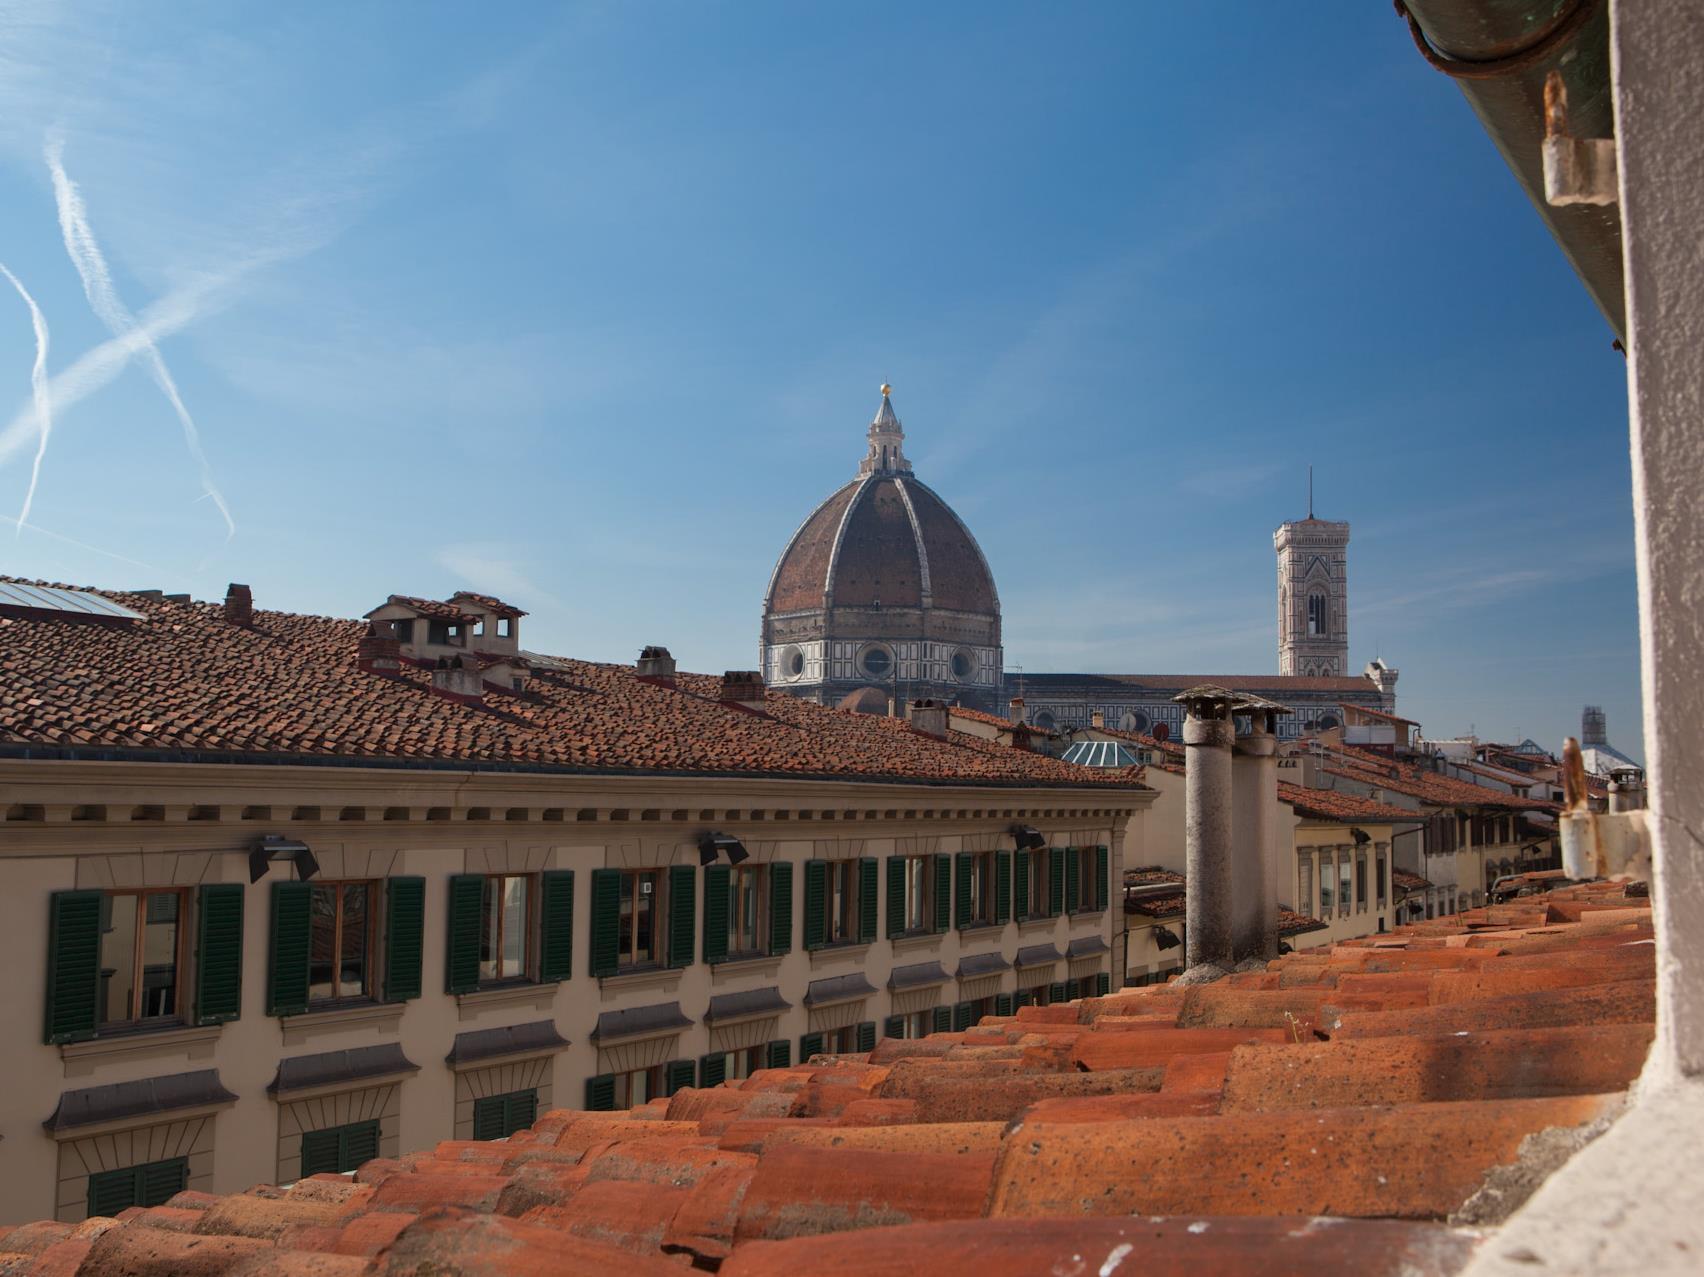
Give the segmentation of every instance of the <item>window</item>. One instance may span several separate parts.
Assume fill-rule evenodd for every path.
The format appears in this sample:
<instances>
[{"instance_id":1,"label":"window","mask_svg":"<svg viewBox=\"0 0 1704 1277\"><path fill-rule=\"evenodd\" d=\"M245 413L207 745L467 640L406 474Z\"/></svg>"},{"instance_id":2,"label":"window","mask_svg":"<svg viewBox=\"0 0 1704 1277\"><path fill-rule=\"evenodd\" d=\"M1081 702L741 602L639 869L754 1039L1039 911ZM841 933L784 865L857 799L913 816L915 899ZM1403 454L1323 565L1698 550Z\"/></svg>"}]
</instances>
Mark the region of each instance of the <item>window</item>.
<instances>
[{"instance_id":1,"label":"window","mask_svg":"<svg viewBox=\"0 0 1704 1277\"><path fill-rule=\"evenodd\" d=\"M719 1085L722 1081L741 1080L751 1077L757 1071L767 1067L767 1056L768 1048L766 1044L730 1052L716 1053L703 1057L700 1062L699 1086Z\"/></svg>"},{"instance_id":2,"label":"window","mask_svg":"<svg viewBox=\"0 0 1704 1277\"><path fill-rule=\"evenodd\" d=\"M805 665L805 659L801 650L793 646L785 652L783 658L783 670L787 677L798 678L804 673Z\"/></svg>"},{"instance_id":3,"label":"window","mask_svg":"<svg viewBox=\"0 0 1704 1277\"><path fill-rule=\"evenodd\" d=\"M1379 909L1385 908L1388 900L1388 869L1387 858L1384 853L1378 853L1375 858L1376 868L1376 902Z\"/></svg>"},{"instance_id":4,"label":"window","mask_svg":"<svg viewBox=\"0 0 1704 1277\"><path fill-rule=\"evenodd\" d=\"M1335 889L1336 877L1332 852L1323 852L1320 858L1320 870L1319 917L1323 919L1329 917L1335 905Z\"/></svg>"},{"instance_id":5,"label":"window","mask_svg":"<svg viewBox=\"0 0 1704 1277\"><path fill-rule=\"evenodd\" d=\"M935 921L933 881L934 877L933 858L929 856L915 856L896 860L902 885L903 899L898 899L900 891L895 891L889 907L898 906L898 926L895 934L927 933L933 930Z\"/></svg>"},{"instance_id":6,"label":"window","mask_svg":"<svg viewBox=\"0 0 1704 1277\"><path fill-rule=\"evenodd\" d=\"M1066 854L1075 862L1068 867L1067 895L1073 910L1077 912L1096 911L1100 906L1097 883L1101 880L1101 871L1099 867L1099 849L1093 846L1068 849Z\"/></svg>"},{"instance_id":7,"label":"window","mask_svg":"<svg viewBox=\"0 0 1704 1277\"><path fill-rule=\"evenodd\" d=\"M1305 853L1299 858L1298 873L1298 898L1297 911L1309 917L1314 917L1315 905L1313 887L1313 856L1309 853Z\"/></svg>"},{"instance_id":8,"label":"window","mask_svg":"<svg viewBox=\"0 0 1704 1277\"><path fill-rule=\"evenodd\" d=\"M302 1178L321 1173L345 1173L353 1171L378 1156L380 1132L377 1119L303 1133L300 1160L300 1174Z\"/></svg>"},{"instance_id":9,"label":"window","mask_svg":"<svg viewBox=\"0 0 1704 1277\"><path fill-rule=\"evenodd\" d=\"M464 646L464 630L460 623L433 619L428 621L428 643L435 645Z\"/></svg>"},{"instance_id":10,"label":"window","mask_svg":"<svg viewBox=\"0 0 1704 1277\"><path fill-rule=\"evenodd\" d=\"M481 983L523 979L528 975L531 879L529 875L487 875L484 881L479 977Z\"/></svg>"},{"instance_id":11,"label":"window","mask_svg":"<svg viewBox=\"0 0 1704 1277\"><path fill-rule=\"evenodd\" d=\"M108 893L101 900L99 1027L172 1019L182 1014L180 981L185 893L179 890Z\"/></svg>"},{"instance_id":12,"label":"window","mask_svg":"<svg viewBox=\"0 0 1704 1277\"><path fill-rule=\"evenodd\" d=\"M497 637L506 639L512 637L514 633L514 622L512 617L499 617L496 621L496 631Z\"/></svg>"},{"instance_id":13,"label":"window","mask_svg":"<svg viewBox=\"0 0 1704 1277\"><path fill-rule=\"evenodd\" d=\"M394 620L390 623L393 629L394 634L398 641L404 644L412 644L415 630L415 620L411 618Z\"/></svg>"},{"instance_id":14,"label":"window","mask_svg":"<svg viewBox=\"0 0 1704 1277\"><path fill-rule=\"evenodd\" d=\"M1367 857L1364 852L1358 852L1356 856L1355 869L1355 904L1356 912L1363 912L1367 909L1368 891L1368 870Z\"/></svg>"},{"instance_id":15,"label":"window","mask_svg":"<svg viewBox=\"0 0 1704 1277\"><path fill-rule=\"evenodd\" d=\"M886 677L892 669L893 663L892 656L885 648L871 647L864 651L861 658L861 664L864 674L877 679Z\"/></svg>"},{"instance_id":16,"label":"window","mask_svg":"<svg viewBox=\"0 0 1704 1277\"><path fill-rule=\"evenodd\" d=\"M935 1009L931 1008L911 1014L891 1017L886 1026L886 1036L907 1039L916 1039L928 1036L932 1030Z\"/></svg>"},{"instance_id":17,"label":"window","mask_svg":"<svg viewBox=\"0 0 1704 1277\"><path fill-rule=\"evenodd\" d=\"M621 1111L636 1107L665 1094L667 1081L663 1064L650 1067L612 1075L614 1083L614 1110Z\"/></svg>"},{"instance_id":18,"label":"window","mask_svg":"<svg viewBox=\"0 0 1704 1277\"><path fill-rule=\"evenodd\" d=\"M369 993L370 958L372 947L373 904L376 894L375 885L367 882L317 882L311 883L309 969L309 1000L316 1005L366 997Z\"/></svg>"},{"instance_id":19,"label":"window","mask_svg":"<svg viewBox=\"0 0 1704 1277\"><path fill-rule=\"evenodd\" d=\"M1031 849L1027 854L1028 906L1023 916L1030 918L1040 918L1052 916L1059 911L1052 889L1052 860L1064 854L1051 848Z\"/></svg>"},{"instance_id":20,"label":"window","mask_svg":"<svg viewBox=\"0 0 1704 1277\"><path fill-rule=\"evenodd\" d=\"M1307 632L1309 637L1323 637L1329 635L1328 625L1327 600L1325 594L1313 593L1308 596L1308 627Z\"/></svg>"},{"instance_id":21,"label":"window","mask_svg":"<svg viewBox=\"0 0 1704 1277\"><path fill-rule=\"evenodd\" d=\"M111 1217L133 1206L150 1207L163 1205L173 1196L187 1188L187 1158L178 1157L120 1169L100 1172L90 1176L88 1187L88 1213L90 1217Z\"/></svg>"},{"instance_id":22,"label":"window","mask_svg":"<svg viewBox=\"0 0 1704 1277\"><path fill-rule=\"evenodd\" d=\"M974 664L970 653L961 650L954 653L951 659L951 669L954 678L960 681L969 679L974 668Z\"/></svg>"},{"instance_id":23,"label":"window","mask_svg":"<svg viewBox=\"0 0 1704 1277\"><path fill-rule=\"evenodd\" d=\"M489 1140L502 1139L531 1126L537 1116L538 1100L536 1087L523 1090L480 1098L474 1101L472 1138L476 1140Z\"/></svg>"},{"instance_id":24,"label":"window","mask_svg":"<svg viewBox=\"0 0 1704 1277\"><path fill-rule=\"evenodd\" d=\"M769 939L768 924L768 866L748 863L731 868L727 951L729 955L747 955L767 952Z\"/></svg>"},{"instance_id":25,"label":"window","mask_svg":"<svg viewBox=\"0 0 1704 1277\"><path fill-rule=\"evenodd\" d=\"M1338 888L1337 892L1338 912L1340 917L1348 916L1350 909L1350 895L1352 888L1353 869L1348 852L1341 852L1338 859Z\"/></svg>"},{"instance_id":26,"label":"window","mask_svg":"<svg viewBox=\"0 0 1704 1277\"><path fill-rule=\"evenodd\" d=\"M622 871L619 910L618 965L623 967L657 964L660 960L659 934L662 876L660 869Z\"/></svg>"},{"instance_id":27,"label":"window","mask_svg":"<svg viewBox=\"0 0 1704 1277\"><path fill-rule=\"evenodd\" d=\"M963 912L958 922L960 928L990 925L995 921L995 858L992 852L966 853L962 860L960 893L962 897Z\"/></svg>"},{"instance_id":28,"label":"window","mask_svg":"<svg viewBox=\"0 0 1704 1277\"><path fill-rule=\"evenodd\" d=\"M859 897L860 862L856 860L843 860L828 863L828 892L826 926L826 943L831 944L858 942L860 934Z\"/></svg>"}]
</instances>

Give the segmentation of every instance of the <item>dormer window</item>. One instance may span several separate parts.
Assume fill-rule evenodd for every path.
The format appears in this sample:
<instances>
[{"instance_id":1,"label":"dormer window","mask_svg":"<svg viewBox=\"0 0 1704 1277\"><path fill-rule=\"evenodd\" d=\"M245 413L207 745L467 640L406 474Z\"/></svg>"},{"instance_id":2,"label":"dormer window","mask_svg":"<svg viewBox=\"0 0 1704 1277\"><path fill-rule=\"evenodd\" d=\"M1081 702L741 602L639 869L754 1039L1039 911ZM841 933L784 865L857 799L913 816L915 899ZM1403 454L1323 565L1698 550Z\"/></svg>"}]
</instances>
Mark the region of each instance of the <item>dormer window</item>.
<instances>
[{"instance_id":1,"label":"dormer window","mask_svg":"<svg viewBox=\"0 0 1704 1277\"><path fill-rule=\"evenodd\" d=\"M391 622L397 640L403 644L411 644L413 640L415 622L414 618L402 618Z\"/></svg>"},{"instance_id":2,"label":"dormer window","mask_svg":"<svg viewBox=\"0 0 1704 1277\"><path fill-rule=\"evenodd\" d=\"M507 639L513 637L514 632L513 619L505 616L496 619L496 637Z\"/></svg>"},{"instance_id":3,"label":"dormer window","mask_svg":"<svg viewBox=\"0 0 1704 1277\"><path fill-rule=\"evenodd\" d=\"M428 642L433 645L463 646L465 642L465 629L460 623L434 619L428 622Z\"/></svg>"}]
</instances>

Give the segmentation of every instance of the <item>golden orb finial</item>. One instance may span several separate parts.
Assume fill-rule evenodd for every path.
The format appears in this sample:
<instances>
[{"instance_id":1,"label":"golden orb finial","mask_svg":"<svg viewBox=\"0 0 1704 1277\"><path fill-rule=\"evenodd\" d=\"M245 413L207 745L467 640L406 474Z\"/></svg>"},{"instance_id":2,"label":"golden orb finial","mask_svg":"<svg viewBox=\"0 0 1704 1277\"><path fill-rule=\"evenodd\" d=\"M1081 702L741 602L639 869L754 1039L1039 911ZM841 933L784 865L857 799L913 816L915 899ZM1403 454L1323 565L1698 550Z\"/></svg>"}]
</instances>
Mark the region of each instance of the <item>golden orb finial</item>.
<instances>
[{"instance_id":1,"label":"golden orb finial","mask_svg":"<svg viewBox=\"0 0 1704 1277\"><path fill-rule=\"evenodd\" d=\"M891 392L891 385L885 382L880 387L881 394L885 397L889 396Z\"/></svg>"}]
</instances>

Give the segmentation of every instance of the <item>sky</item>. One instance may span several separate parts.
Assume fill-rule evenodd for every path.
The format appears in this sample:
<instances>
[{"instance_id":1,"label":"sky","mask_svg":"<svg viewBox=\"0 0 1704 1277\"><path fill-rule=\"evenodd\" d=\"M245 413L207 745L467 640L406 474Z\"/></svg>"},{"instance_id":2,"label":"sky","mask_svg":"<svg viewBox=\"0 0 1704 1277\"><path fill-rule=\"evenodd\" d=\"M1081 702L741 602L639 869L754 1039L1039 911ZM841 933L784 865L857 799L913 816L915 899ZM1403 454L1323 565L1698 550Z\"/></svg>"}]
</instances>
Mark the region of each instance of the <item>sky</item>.
<instances>
[{"instance_id":1,"label":"sky","mask_svg":"<svg viewBox=\"0 0 1704 1277\"><path fill-rule=\"evenodd\" d=\"M617 662L660 642L689 670L753 667L767 575L797 525L855 470L886 380L917 472L977 533L1003 597L1006 664L1032 671L1235 673L1276 670L1274 526L1304 514L1310 462L1320 517L1349 520L1350 661L1399 667L1398 707L1434 736L1531 737L1554 750L1588 703L1605 706L1614 743L1642 757L1625 368L1605 324L1453 84L1423 64L1390 6L1334 0L1304 6L972 3L821 5L754 0L561 5L176 3L166 6L0 0L0 264L0 409L0 573L77 584L221 596L230 580L251 584L258 607L357 617L395 593L495 592L526 608L525 647Z\"/></svg>"}]
</instances>

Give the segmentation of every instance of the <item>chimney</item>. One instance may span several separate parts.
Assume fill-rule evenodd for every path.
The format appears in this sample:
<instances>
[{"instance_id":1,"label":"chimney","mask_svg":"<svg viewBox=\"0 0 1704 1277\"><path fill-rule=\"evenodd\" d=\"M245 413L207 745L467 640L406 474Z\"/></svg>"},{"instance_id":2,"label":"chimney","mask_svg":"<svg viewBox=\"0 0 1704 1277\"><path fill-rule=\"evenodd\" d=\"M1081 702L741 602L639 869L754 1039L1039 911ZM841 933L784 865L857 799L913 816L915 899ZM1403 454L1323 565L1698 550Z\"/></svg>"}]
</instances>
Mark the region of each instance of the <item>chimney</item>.
<instances>
[{"instance_id":1,"label":"chimney","mask_svg":"<svg viewBox=\"0 0 1704 1277\"><path fill-rule=\"evenodd\" d=\"M760 711L765 708L766 687L760 671L746 670L742 671L726 671L722 677L717 699L725 704L736 704L751 710Z\"/></svg>"},{"instance_id":2,"label":"chimney","mask_svg":"<svg viewBox=\"0 0 1704 1277\"><path fill-rule=\"evenodd\" d=\"M1102 710L1097 709L1090 712L1090 724L1091 728L1105 730L1105 716Z\"/></svg>"},{"instance_id":3,"label":"chimney","mask_svg":"<svg viewBox=\"0 0 1704 1277\"><path fill-rule=\"evenodd\" d=\"M949 728L949 711L942 701L935 699L920 699L909 702L907 717L916 730L938 738L946 738Z\"/></svg>"},{"instance_id":4,"label":"chimney","mask_svg":"<svg viewBox=\"0 0 1704 1277\"><path fill-rule=\"evenodd\" d=\"M675 687L676 663L667 647L651 645L643 648L636 664L636 674L639 679L670 688Z\"/></svg>"},{"instance_id":5,"label":"chimney","mask_svg":"<svg viewBox=\"0 0 1704 1277\"><path fill-rule=\"evenodd\" d=\"M253 627L253 605L251 588L245 584L230 583L223 605L224 620L231 625L246 628Z\"/></svg>"},{"instance_id":6,"label":"chimney","mask_svg":"<svg viewBox=\"0 0 1704 1277\"><path fill-rule=\"evenodd\" d=\"M1185 810L1186 840L1186 973L1181 978L1193 983L1215 980L1232 968L1232 751L1235 739L1232 706L1236 698L1225 688L1202 684L1172 698L1187 708L1182 734L1186 750Z\"/></svg>"},{"instance_id":7,"label":"chimney","mask_svg":"<svg viewBox=\"0 0 1704 1277\"><path fill-rule=\"evenodd\" d=\"M471 704L483 703L484 680L476 661L459 655L454 657L440 657L432 673L432 687L434 692L449 699Z\"/></svg>"},{"instance_id":8,"label":"chimney","mask_svg":"<svg viewBox=\"0 0 1704 1277\"><path fill-rule=\"evenodd\" d=\"M1252 959L1262 963L1278 957L1277 911L1280 851L1275 805L1277 776L1276 717L1281 708L1260 698L1249 697L1235 707L1238 713L1231 767L1231 846L1232 898L1230 903L1231 957L1239 963Z\"/></svg>"},{"instance_id":9,"label":"chimney","mask_svg":"<svg viewBox=\"0 0 1704 1277\"><path fill-rule=\"evenodd\" d=\"M1025 702L1023 696L1013 696L1009 702L1008 717L1014 723L1026 723Z\"/></svg>"},{"instance_id":10,"label":"chimney","mask_svg":"<svg viewBox=\"0 0 1704 1277\"><path fill-rule=\"evenodd\" d=\"M367 631L358 642L357 663L360 672L389 677L398 676L400 669L400 643L390 626L370 621Z\"/></svg>"}]
</instances>

